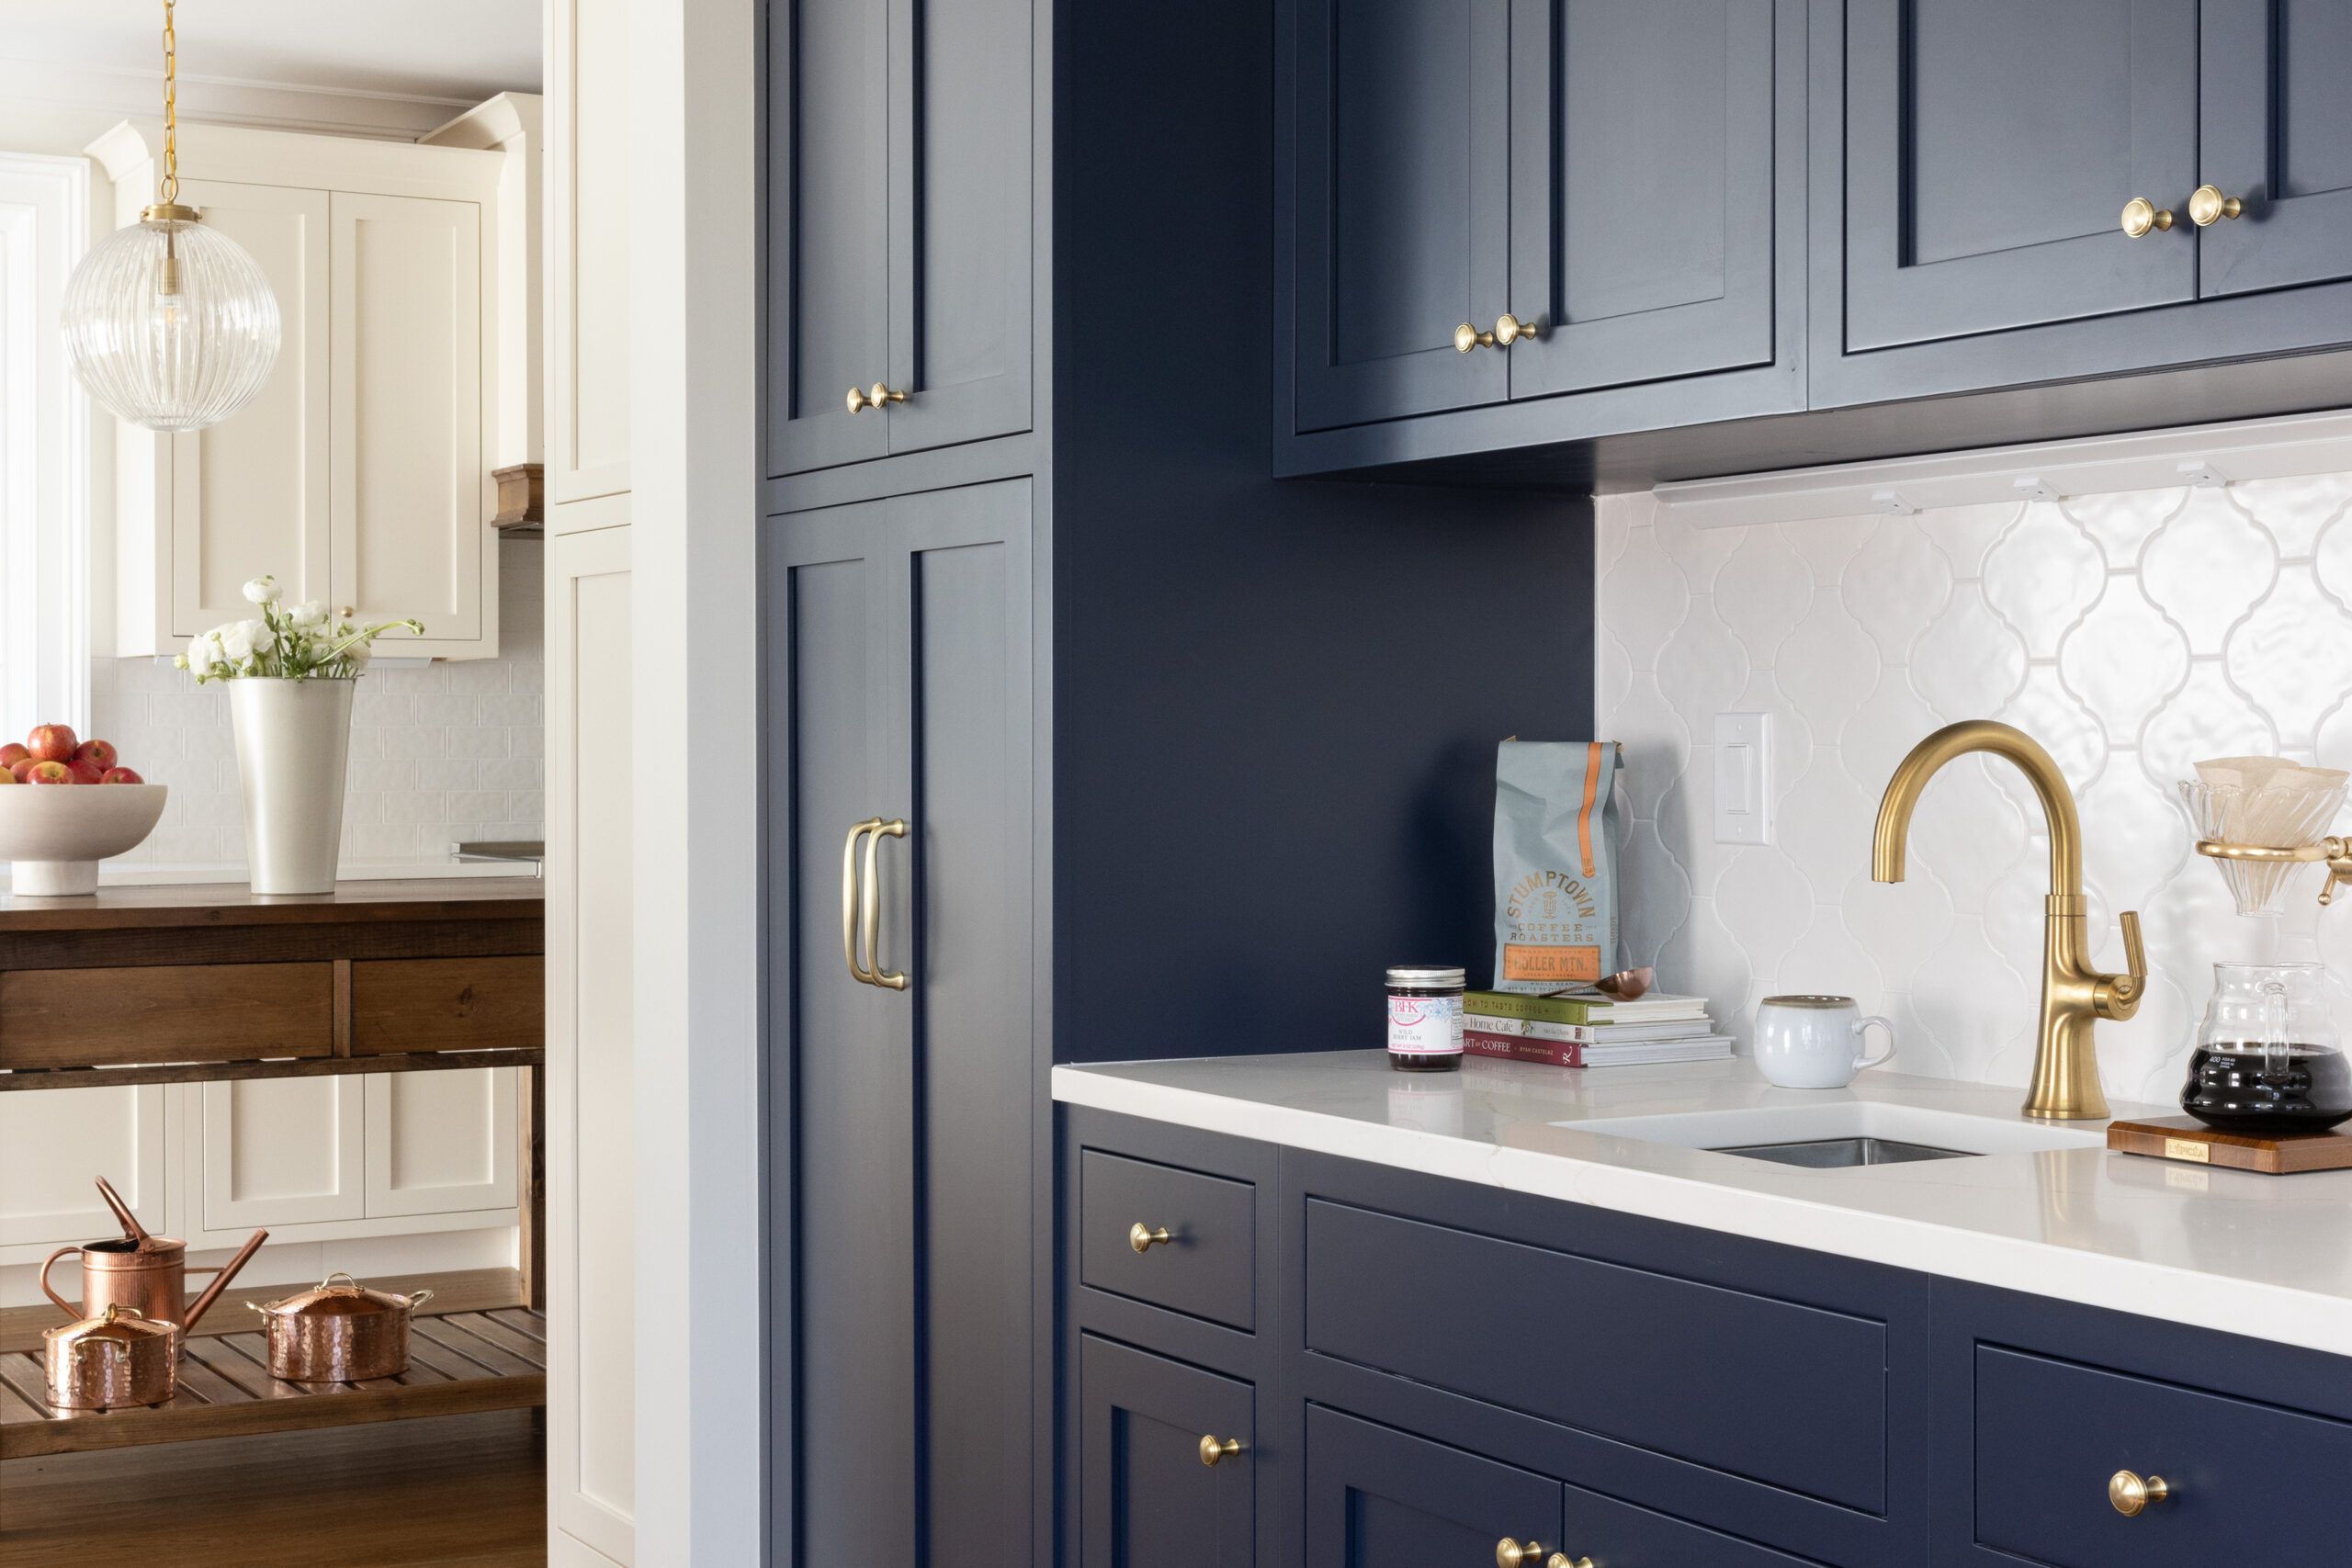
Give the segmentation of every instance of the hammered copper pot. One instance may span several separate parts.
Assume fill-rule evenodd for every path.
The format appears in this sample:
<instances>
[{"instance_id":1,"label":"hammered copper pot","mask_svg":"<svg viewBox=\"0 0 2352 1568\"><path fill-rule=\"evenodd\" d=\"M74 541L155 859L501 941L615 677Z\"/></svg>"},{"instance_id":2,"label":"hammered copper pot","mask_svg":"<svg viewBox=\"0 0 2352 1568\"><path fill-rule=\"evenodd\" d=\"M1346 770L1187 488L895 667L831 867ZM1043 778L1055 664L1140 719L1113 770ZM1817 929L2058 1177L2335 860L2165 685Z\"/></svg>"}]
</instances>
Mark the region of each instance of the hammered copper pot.
<instances>
[{"instance_id":1,"label":"hammered copper pot","mask_svg":"<svg viewBox=\"0 0 2352 1568\"><path fill-rule=\"evenodd\" d=\"M362 1287L350 1274L337 1272L315 1288L268 1303L247 1303L266 1319L269 1371L279 1380L300 1382L356 1382L392 1376L408 1370L410 1323L415 1308L432 1299L428 1289L408 1296Z\"/></svg>"},{"instance_id":2,"label":"hammered copper pot","mask_svg":"<svg viewBox=\"0 0 2352 1568\"><path fill-rule=\"evenodd\" d=\"M101 1315L43 1330L49 1404L60 1409L101 1410L161 1404L175 1393L178 1327L171 1323L150 1320L135 1309L109 1303Z\"/></svg>"}]
</instances>

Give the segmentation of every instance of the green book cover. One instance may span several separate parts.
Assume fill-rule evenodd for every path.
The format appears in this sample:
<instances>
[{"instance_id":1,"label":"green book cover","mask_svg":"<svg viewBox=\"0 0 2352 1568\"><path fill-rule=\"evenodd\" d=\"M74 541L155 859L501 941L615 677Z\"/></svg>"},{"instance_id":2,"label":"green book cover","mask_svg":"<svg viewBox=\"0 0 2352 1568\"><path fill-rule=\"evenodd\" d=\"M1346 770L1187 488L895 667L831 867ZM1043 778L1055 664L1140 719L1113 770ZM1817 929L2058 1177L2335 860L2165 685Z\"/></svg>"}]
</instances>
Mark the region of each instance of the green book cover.
<instances>
[{"instance_id":1,"label":"green book cover","mask_svg":"<svg viewBox=\"0 0 2352 1568\"><path fill-rule=\"evenodd\" d=\"M1469 990L1464 995L1464 1011L1469 1014L1521 1019L1545 1022L1578 1025L1608 1021L1608 1002L1599 998L1566 998L1489 990Z\"/></svg>"}]
</instances>

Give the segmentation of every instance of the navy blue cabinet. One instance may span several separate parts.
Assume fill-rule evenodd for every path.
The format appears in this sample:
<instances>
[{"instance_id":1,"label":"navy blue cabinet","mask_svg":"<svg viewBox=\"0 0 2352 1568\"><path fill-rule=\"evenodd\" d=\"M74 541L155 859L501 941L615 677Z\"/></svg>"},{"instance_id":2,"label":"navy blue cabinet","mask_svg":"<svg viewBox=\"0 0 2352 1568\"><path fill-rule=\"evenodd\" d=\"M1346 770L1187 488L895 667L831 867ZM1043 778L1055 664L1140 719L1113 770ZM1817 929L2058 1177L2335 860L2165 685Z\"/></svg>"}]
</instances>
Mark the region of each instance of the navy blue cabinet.
<instances>
[{"instance_id":1,"label":"navy blue cabinet","mask_svg":"<svg viewBox=\"0 0 2352 1568\"><path fill-rule=\"evenodd\" d=\"M1067 1269L1062 1344L1070 1382L1065 1527L1079 1568L1151 1561L1170 1541L1199 1561L1384 1568L1514 1561L1540 1568L1590 1560L1600 1568L2203 1568L2219 1562L2303 1568L2343 1556L2342 1482L2352 1471L2352 1359L1966 1284L1707 1232L1100 1113L1063 1111L1065 1259L1124 1237L1115 1209L1085 1201L1086 1162L1119 1158L1233 1180L1252 1194L1254 1237L1273 1258L1256 1276L1249 1337L1111 1292ZM1255 1556L1236 1555L1235 1492L1207 1484L1196 1441L1247 1423ZM1129 1207L1148 1195L1098 1187Z\"/></svg>"}]
</instances>

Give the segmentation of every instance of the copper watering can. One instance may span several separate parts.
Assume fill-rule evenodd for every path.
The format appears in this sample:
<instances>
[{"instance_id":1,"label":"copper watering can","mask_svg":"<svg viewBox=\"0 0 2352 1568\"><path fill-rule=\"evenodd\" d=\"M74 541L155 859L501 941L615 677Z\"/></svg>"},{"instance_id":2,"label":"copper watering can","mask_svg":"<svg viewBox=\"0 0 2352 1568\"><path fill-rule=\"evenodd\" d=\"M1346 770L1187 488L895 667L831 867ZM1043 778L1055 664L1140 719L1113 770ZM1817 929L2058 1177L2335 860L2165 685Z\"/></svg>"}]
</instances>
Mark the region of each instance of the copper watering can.
<instances>
[{"instance_id":1,"label":"copper watering can","mask_svg":"<svg viewBox=\"0 0 2352 1568\"><path fill-rule=\"evenodd\" d=\"M149 1233L108 1182L99 1177L97 1188L124 1227L124 1237L60 1247L44 1261L40 1273L40 1288L72 1320L102 1318L109 1306L120 1306L152 1323L178 1325L181 1341L264 1242L268 1232L258 1229L227 1264L215 1269L197 1268L194 1273L212 1272L215 1277L192 1303L186 1302L186 1243ZM77 1308L48 1283L53 1263L69 1253L80 1254L83 1300Z\"/></svg>"}]
</instances>

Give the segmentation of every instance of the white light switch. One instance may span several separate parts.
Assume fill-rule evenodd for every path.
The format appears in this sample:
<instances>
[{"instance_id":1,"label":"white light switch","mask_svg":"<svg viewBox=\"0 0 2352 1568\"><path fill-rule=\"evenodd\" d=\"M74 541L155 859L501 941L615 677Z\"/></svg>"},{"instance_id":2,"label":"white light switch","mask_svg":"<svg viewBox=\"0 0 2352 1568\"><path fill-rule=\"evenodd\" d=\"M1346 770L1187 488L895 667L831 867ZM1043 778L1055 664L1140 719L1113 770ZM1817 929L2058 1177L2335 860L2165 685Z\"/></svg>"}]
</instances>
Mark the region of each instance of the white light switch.
<instances>
[{"instance_id":1,"label":"white light switch","mask_svg":"<svg viewBox=\"0 0 2352 1568\"><path fill-rule=\"evenodd\" d=\"M1770 807L1767 783L1770 775L1770 715L1760 713L1727 713L1715 715L1713 733L1714 791L1713 813L1714 840L1720 843L1761 845L1770 842Z\"/></svg>"}]
</instances>

